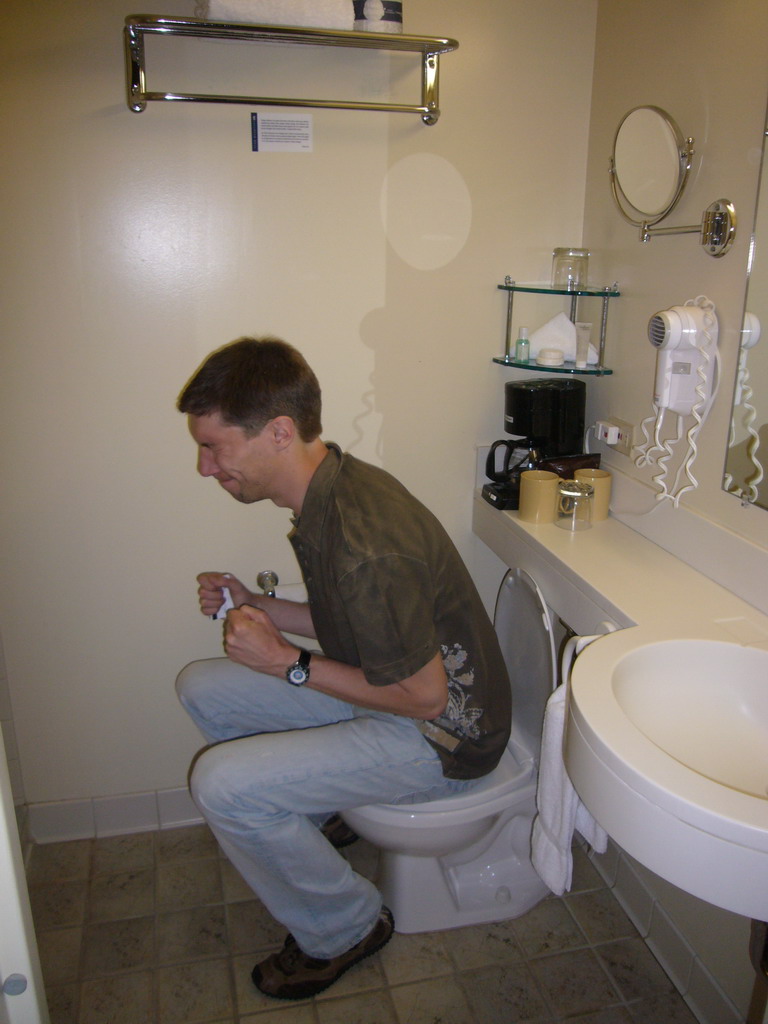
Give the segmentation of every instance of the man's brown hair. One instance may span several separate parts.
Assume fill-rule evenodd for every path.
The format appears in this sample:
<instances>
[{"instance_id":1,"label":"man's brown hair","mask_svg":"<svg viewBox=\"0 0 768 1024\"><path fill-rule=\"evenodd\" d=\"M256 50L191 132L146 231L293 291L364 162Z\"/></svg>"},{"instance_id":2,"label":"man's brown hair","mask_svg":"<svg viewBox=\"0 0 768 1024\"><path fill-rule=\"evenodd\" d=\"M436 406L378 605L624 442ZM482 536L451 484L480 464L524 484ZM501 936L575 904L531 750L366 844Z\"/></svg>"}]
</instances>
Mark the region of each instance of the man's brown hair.
<instances>
[{"instance_id":1,"label":"man's brown hair","mask_svg":"<svg viewBox=\"0 0 768 1024\"><path fill-rule=\"evenodd\" d=\"M302 441L310 442L321 434L321 391L316 377L304 358L296 349L280 339L269 337L258 339L245 336L220 348L209 356L185 386L177 402L179 412L197 416L218 414L226 424L240 427L249 437L258 434L271 419L283 415L293 418Z\"/></svg>"}]
</instances>

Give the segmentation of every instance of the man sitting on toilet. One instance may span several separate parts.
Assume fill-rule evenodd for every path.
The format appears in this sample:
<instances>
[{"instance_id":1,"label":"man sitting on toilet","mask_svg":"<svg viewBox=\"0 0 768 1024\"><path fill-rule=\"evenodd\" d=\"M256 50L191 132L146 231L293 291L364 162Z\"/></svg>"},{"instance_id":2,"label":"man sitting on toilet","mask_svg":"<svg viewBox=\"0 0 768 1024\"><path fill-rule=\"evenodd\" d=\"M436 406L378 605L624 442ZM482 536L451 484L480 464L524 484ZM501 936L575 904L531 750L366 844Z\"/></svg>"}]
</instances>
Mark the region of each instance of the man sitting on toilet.
<instances>
[{"instance_id":1,"label":"man sitting on toilet","mask_svg":"<svg viewBox=\"0 0 768 1024\"><path fill-rule=\"evenodd\" d=\"M214 352L196 372L177 400L198 450L197 468L240 502L269 501L293 511L292 543L308 594L307 605L254 594L239 579L218 571L198 576L200 608L207 617L218 611L228 587L234 604L224 624L225 658L194 662L182 671L176 684L181 701L210 744L194 762L190 780L191 794L231 862L274 916L291 931L282 950L256 965L251 976L261 992L283 999L305 999L325 989L355 963L381 948L391 937L394 921L373 884L355 872L335 848L354 838L337 819L327 826L333 813L364 804L427 801L465 789L497 766L510 731L510 686L495 632L460 556L436 518L387 473L321 441L319 381L300 353L281 340L242 338ZM315 638L323 654L298 649L283 633Z\"/></svg>"}]
</instances>

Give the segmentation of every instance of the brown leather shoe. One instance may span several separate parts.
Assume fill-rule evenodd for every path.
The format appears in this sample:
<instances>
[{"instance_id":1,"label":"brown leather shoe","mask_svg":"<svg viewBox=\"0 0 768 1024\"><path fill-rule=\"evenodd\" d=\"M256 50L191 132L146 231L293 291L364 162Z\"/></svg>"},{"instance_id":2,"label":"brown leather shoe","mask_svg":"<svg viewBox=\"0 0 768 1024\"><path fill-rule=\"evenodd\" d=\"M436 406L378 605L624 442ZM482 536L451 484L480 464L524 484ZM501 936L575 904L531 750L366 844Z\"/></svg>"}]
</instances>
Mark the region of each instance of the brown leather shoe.
<instances>
[{"instance_id":1,"label":"brown leather shoe","mask_svg":"<svg viewBox=\"0 0 768 1024\"><path fill-rule=\"evenodd\" d=\"M332 959L320 959L311 957L302 952L292 935L288 936L282 949L254 967L252 977L254 985L265 994L279 999L294 1000L307 999L326 989L341 977L351 967L381 949L391 938L394 928L392 913L383 906L379 918L369 934L349 950Z\"/></svg>"},{"instance_id":2,"label":"brown leather shoe","mask_svg":"<svg viewBox=\"0 0 768 1024\"><path fill-rule=\"evenodd\" d=\"M321 827L321 832L336 849L340 849L350 845L358 840L358 836L344 821L337 812L325 822Z\"/></svg>"}]
</instances>

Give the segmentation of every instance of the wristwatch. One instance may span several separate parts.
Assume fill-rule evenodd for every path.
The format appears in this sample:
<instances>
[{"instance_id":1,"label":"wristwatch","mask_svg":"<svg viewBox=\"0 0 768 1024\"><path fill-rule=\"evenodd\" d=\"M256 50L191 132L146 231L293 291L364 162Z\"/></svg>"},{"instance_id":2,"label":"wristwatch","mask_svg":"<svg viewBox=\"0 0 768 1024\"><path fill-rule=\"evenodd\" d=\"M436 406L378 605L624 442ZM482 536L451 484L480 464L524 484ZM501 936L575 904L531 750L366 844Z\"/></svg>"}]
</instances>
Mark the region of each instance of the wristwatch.
<instances>
[{"instance_id":1,"label":"wristwatch","mask_svg":"<svg viewBox=\"0 0 768 1024\"><path fill-rule=\"evenodd\" d=\"M297 661L288 667L286 671L286 678L288 682L295 686L302 686L308 681L310 673L309 668L311 653L305 649L300 649L299 657Z\"/></svg>"}]
</instances>

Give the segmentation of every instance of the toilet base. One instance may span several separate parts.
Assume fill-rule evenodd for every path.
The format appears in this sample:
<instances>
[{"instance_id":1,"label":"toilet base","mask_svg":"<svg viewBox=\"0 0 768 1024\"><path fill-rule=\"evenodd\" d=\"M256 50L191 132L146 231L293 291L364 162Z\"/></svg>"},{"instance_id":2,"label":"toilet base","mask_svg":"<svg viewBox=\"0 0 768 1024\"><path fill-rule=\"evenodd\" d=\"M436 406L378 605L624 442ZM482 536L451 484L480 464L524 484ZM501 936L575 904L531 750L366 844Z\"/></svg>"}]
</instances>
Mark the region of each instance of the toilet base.
<instances>
[{"instance_id":1,"label":"toilet base","mask_svg":"<svg viewBox=\"0 0 768 1024\"><path fill-rule=\"evenodd\" d=\"M484 852L464 851L464 863L456 863L456 857L417 856L382 850L378 883L386 905L393 912L396 931L404 934L443 930L513 919L524 914L551 892L535 871L528 856L532 816L517 815L493 828L493 837Z\"/></svg>"}]
</instances>

